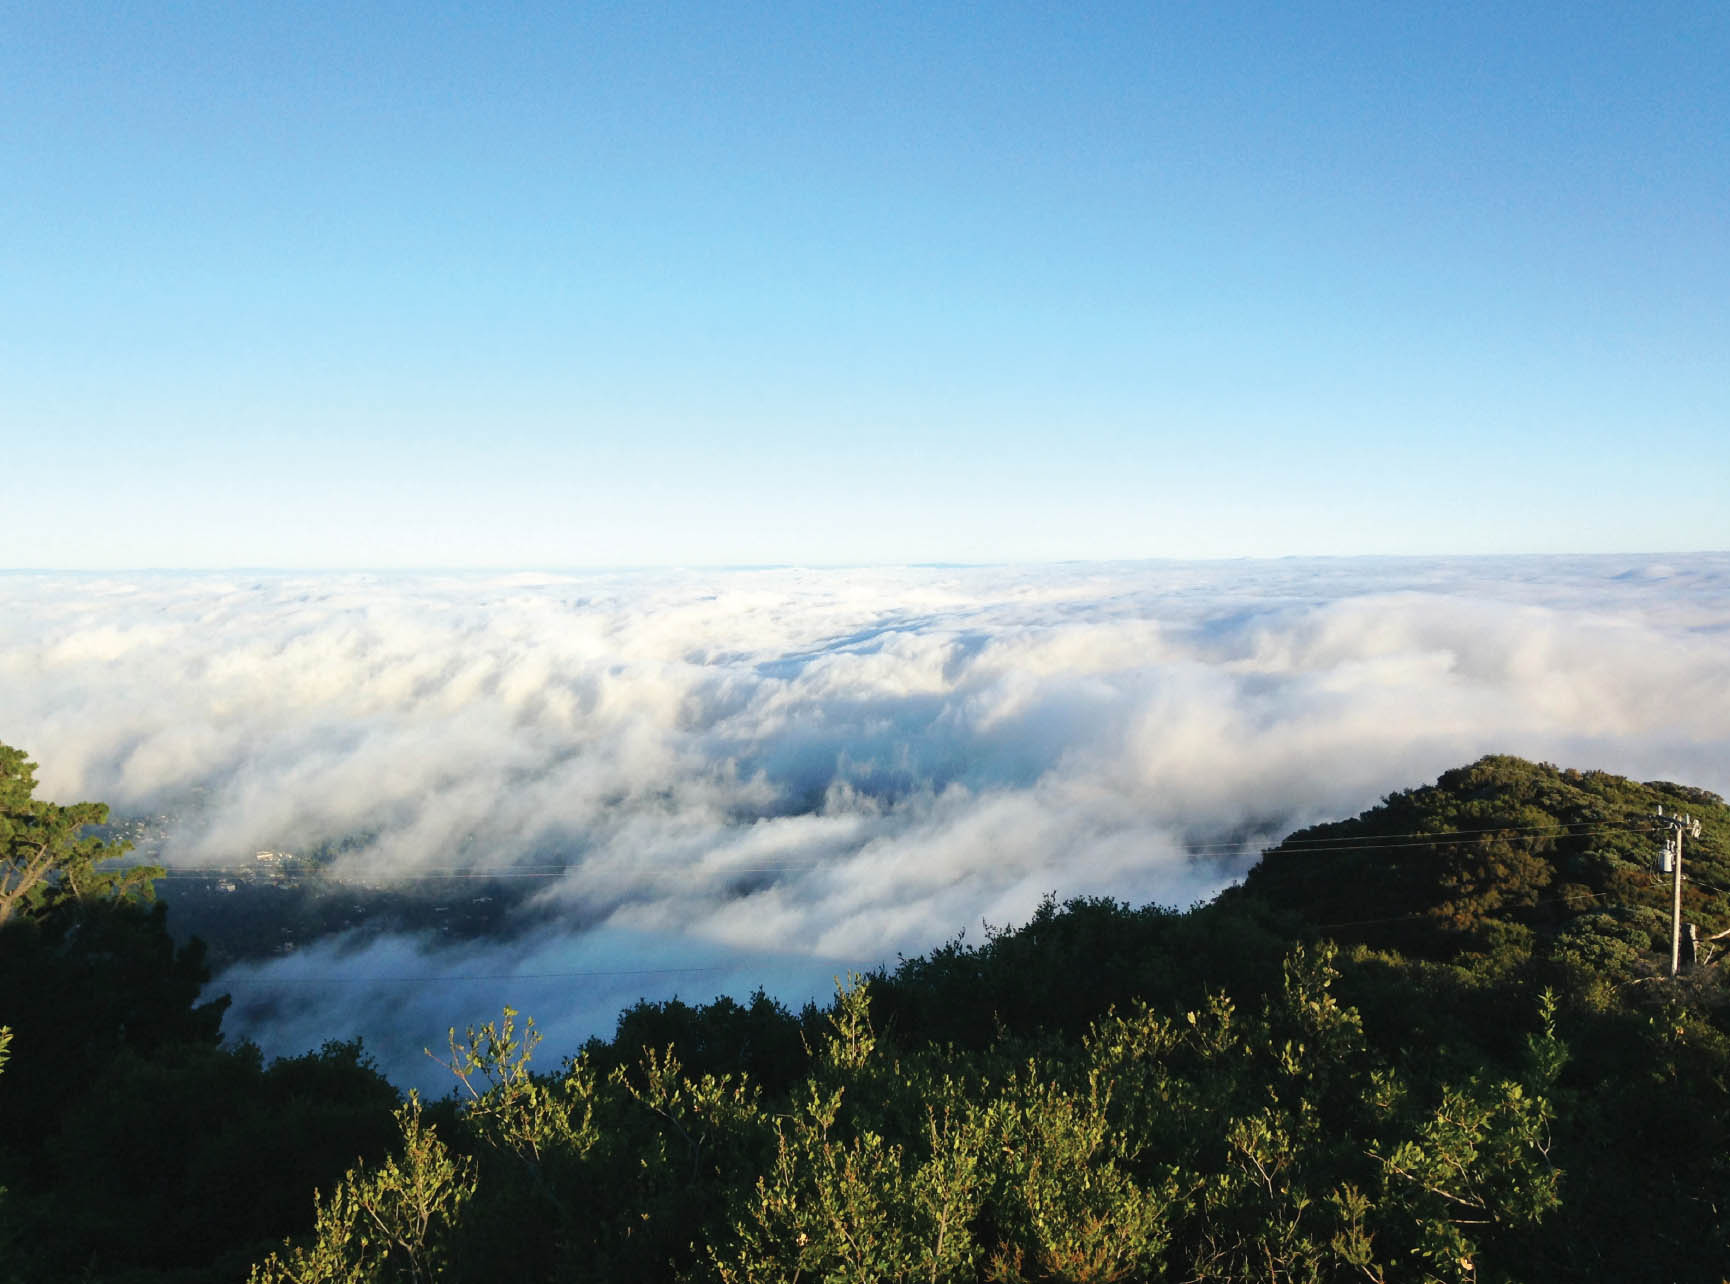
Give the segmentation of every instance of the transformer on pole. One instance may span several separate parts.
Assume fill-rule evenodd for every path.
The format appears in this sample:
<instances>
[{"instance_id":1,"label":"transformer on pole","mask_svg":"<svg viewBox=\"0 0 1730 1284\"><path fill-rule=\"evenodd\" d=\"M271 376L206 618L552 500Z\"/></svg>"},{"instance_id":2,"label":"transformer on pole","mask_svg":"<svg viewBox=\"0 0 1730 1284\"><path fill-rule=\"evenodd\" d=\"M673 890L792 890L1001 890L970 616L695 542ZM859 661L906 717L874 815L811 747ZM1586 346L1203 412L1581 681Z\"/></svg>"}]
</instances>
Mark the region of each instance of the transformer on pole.
<instances>
[{"instance_id":1,"label":"transformer on pole","mask_svg":"<svg viewBox=\"0 0 1730 1284\"><path fill-rule=\"evenodd\" d=\"M1659 804L1656 820L1667 831L1664 835L1664 847L1660 859L1660 871L1672 874L1672 922L1670 974L1673 979L1679 974L1681 962L1682 926L1681 920L1683 849L1684 834L1698 838L1702 832L1700 822L1692 817L1672 813L1667 815Z\"/></svg>"}]
</instances>

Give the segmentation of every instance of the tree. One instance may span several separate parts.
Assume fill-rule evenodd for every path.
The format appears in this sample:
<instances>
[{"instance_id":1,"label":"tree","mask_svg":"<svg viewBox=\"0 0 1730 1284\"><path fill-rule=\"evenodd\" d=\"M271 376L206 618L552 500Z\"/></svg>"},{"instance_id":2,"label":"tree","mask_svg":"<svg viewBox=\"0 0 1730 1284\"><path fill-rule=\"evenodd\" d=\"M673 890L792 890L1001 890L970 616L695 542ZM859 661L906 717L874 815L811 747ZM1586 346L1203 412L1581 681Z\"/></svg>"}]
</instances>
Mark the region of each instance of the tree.
<instances>
[{"instance_id":1,"label":"tree","mask_svg":"<svg viewBox=\"0 0 1730 1284\"><path fill-rule=\"evenodd\" d=\"M423 1124L421 1104L413 1094L397 1114L403 1140L400 1154L371 1169L352 1168L327 1198L316 1198L315 1229L310 1245L287 1245L249 1272L250 1284L422 1284L445 1277L446 1242L475 1189L474 1160L452 1154L431 1125Z\"/></svg>"},{"instance_id":2,"label":"tree","mask_svg":"<svg viewBox=\"0 0 1730 1284\"><path fill-rule=\"evenodd\" d=\"M11 1229L6 1190L5 1186L0 1186L0 1258L11 1258L10 1246L15 1237ZM12 1036L10 1029L0 1025L0 1071L3 1071L9 1052L9 1047ZM0 1281L9 1278L7 1271L0 1270Z\"/></svg>"},{"instance_id":3,"label":"tree","mask_svg":"<svg viewBox=\"0 0 1730 1284\"><path fill-rule=\"evenodd\" d=\"M106 896L152 899L153 881L163 873L159 867L136 865L102 871L98 866L123 856L132 849L129 842L108 842L84 834L85 827L107 824L107 805L87 802L61 806L34 798L36 765L22 751L0 743L0 928L15 915L40 912L63 902Z\"/></svg>"}]
</instances>

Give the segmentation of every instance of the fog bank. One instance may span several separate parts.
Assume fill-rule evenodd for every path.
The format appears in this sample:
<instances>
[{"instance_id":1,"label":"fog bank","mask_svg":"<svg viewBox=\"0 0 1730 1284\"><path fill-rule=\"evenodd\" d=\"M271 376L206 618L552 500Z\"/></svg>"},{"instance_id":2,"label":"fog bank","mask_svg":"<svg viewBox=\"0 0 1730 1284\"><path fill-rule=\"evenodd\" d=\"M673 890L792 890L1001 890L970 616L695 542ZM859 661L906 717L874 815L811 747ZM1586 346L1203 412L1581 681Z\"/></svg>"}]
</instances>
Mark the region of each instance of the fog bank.
<instances>
[{"instance_id":1,"label":"fog bank","mask_svg":"<svg viewBox=\"0 0 1730 1284\"><path fill-rule=\"evenodd\" d=\"M8 574L0 577L0 737L37 758L45 797L107 800L121 813L171 808L179 819L160 856L174 866L224 866L261 848L297 850L348 839L339 871L381 882L446 871L554 867L538 895L565 926L503 948L396 940L323 948L231 977L235 997L273 994L269 1009L242 1004L228 1024L284 1051L359 1029L398 1056L505 1000L537 1014L568 1048L641 994L821 993L833 972L926 948L979 921L1021 922L1048 891L1183 904L1214 893L1290 827L1353 812L1488 751L1730 790L1730 554L1653 558L1338 559L1007 567L533 574Z\"/></svg>"}]
</instances>

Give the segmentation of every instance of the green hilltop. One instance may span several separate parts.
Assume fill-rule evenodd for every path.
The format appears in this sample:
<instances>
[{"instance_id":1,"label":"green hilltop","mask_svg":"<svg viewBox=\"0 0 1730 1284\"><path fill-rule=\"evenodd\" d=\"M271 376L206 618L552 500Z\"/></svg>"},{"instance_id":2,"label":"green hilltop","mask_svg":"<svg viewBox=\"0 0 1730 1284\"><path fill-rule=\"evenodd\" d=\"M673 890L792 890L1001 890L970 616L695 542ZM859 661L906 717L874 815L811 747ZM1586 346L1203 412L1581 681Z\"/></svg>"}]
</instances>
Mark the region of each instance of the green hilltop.
<instances>
[{"instance_id":1,"label":"green hilltop","mask_svg":"<svg viewBox=\"0 0 1730 1284\"><path fill-rule=\"evenodd\" d=\"M1427 957L1456 957L1463 953L1537 955L1557 962L1576 957L1626 957L1669 946L1671 881L1653 871L1660 840L1656 812L1688 813L1701 822L1702 837L1686 840L1684 914L1706 937L1730 926L1730 901L1719 890L1730 886L1730 811L1719 796L1704 790L1663 782L1640 784L1603 772L1566 770L1496 755L1443 774L1433 785L1398 792L1356 818L1296 832L1264 855L1242 885L1243 895L1300 912L1340 940L1374 942Z\"/></svg>"},{"instance_id":2,"label":"green hilltop","mask_svg":"<svg viewBox=\"0 0 1730 1284\"><path fill-rule=\"evenodd\" d=\"M1188 911L1090 898L1045 903L1027 924L964 938L841 986L832 1005L793 1013L770 997L639 1004L621 1014L616 1032L556 1066L535 1060L533 1025L514 1014L451 1038L452 1097L402 1103L354 1044L273 1063L219 1040L220 1005L195 1006L202 958L168 942L161 907L44 889L0 931L0 1023L13 1031L0 1108L0 1281L650 1280L747 1281L1721 1281L1730 1275L1730 1001L1715 937L1730 925L1730 808L1704 790L1490 757L1388 798L1356 818L1302 830L1268 851L1240 886ZM1685 850L1684 914L1702 945L1682 977L1669 977L1670 879L1656 869L1659 807L1700 821ZM13 864L34 821L8 819ZM7 806L40 808L15 776ZM88 847L72 878L92 877Z\"/></svg>"}]
</instances>

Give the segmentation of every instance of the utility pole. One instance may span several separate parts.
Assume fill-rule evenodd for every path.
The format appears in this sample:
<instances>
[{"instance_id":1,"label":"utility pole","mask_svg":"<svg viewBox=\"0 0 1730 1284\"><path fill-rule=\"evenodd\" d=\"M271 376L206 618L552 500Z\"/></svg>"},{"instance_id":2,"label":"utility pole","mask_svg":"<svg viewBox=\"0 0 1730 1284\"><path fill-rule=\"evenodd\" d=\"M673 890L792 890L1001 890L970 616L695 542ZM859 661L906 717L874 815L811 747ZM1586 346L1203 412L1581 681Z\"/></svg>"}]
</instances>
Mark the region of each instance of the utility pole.
<instances>
[{"instance_id":1,"label":"utility pole","mask_svg":"<svg viewBox=\"0 0 1730 1284\"><path fill-rule=\"evenodd\" d=\"M1683 838L1685 833L1697 838L1702 834L1700 822L1691 817L1673 813L1666 815L1660 804L1657 810L1658 824L1670 831L1664 835L1665 845L1662 868L1672 874L1672 933L1670 974L1673 979L1678 975L1680 966L1683 846Z\"/></svg>"}]
</instances>

